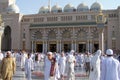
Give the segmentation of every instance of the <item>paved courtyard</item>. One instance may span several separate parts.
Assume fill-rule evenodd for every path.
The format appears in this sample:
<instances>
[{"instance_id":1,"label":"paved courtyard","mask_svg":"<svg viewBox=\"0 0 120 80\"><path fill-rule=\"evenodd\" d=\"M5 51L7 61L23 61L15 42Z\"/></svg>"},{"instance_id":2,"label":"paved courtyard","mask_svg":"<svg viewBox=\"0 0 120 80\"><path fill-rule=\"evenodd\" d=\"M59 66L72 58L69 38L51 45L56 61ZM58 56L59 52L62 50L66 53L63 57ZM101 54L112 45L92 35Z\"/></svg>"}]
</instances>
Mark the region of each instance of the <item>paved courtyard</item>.
<instances>
[{"instance_id":1,"label":"paved courtyard","mask_svg":"<svg viewBox=\"0 0 120 80\"><path fill-rule=\"evenodd\" d=\"M39 66L37 67L36 68L32 73L32 80L44 80L43 74L44 72L43 73L44 68L43 70L43 64L45 64L41 62ZM84 71L84 69L79 68L81 67L76 67L75 71L76 79L74 80L88 80L88 76L87 78ZM18 66L15 74L13 78L13 80L26 80L25 78L25 74L24 71L21 71L20 67L19 68ZM66 78L64 79L66 80ZM40 67L40 65L41 65L41 66Z\"/></svg>"}]
</instances>

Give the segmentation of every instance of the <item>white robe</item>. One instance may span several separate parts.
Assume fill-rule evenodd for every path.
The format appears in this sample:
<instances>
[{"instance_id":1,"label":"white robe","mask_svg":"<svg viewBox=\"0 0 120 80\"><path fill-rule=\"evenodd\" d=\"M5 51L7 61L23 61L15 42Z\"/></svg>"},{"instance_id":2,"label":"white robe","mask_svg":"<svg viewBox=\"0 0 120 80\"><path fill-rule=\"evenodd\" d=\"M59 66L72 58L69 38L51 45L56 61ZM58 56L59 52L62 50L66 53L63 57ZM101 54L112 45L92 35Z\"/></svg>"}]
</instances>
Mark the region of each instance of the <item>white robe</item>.
<instances>
[{"instance_id":1,"label":"white robe","mask_svg":"<svg viewBox=\"0 0 120 80\"><path fill-rule=\"evenodd\" d=\"M66 62L66 57L60 57L59 62L59 67L60 75L64 75L65 74Z\"/></svg>"},{"instance_id":2,"label":"white robe","mask_svg":"<svg viewBox=\"0 0 120 80\"><path fill-rule=\"evenodd\" d=\"M68 80L75 80L75 74L74 69L75 63L74 62L76 61L74 56L73 55L69 55L67 59L67 72Z\"/></svg>"},{"instance_id":3,"label":"white robe","mask_svg":"<svg viewBox=\"0 0 120 80\"><path fill-rule=\"evenodd\" d=\"M101 61L100 63L100 57L101 53L99 54L97 54L91 59L90 64L91 71L90 72L89 80L100 80L100 65ZM93 68L93 72L92 70Z\"/></svg>"},{"instance_id":4,"label":"white robe","mask_svg":"<svg viewBox=\"0 0 120 80\"><path fill-rule=\"evenodd\" d=\"M0 63L4 57L3 53L0 53Z\"/></svg>"},{"instance_id":5,"label":"white robe","mask_svg":"<svg viewBox=\"0 0 120 80\"><path fill-rule=\"evenodd\" d=\"M25 73L27 80L32 80L31 75L31 70L35 69L33 67L33 61L30 57L29 59L26 59L25 62Z\"/></svg>"},{"instance_id":6,"label":"white robe","mask_svg":"<svg viewBox=\"0 0 120 80\"><path fill-rule=\"evenodd\" d=\"M51 66L51 62L47 57L46 55L44 66L44 80L50 80L50 72Z\"/></svg>"},{"instance_id":7,"label":"white robe","mask_svg":"<svg viewBox=\"0 0 120 80\"><path fill-rule=\"evenodd\" d=\"M60 74L59 69L58 62L56 62L55 67L55 71L54 80L59 80L60 78Z\"/></svg>"},{"instance_id":8,"label":"white robe","mask_svg":"<svg viewBox=\"0 0 120 80\"><path fill-rule=\"evenodd\" d=\"M120 65L119 61L115 59L112 57L106 57L102 62L102 67L101 76L101 80L120 80Z\"/></svg>"},{"instance_id":9,"label":"white robe","mask_svg":"<svg viewBox=\"0 0 120 80\"><path fill-rule=\"evenodd\" d=\"M25 54L21 54L21 67L23 70L25 63L25 59L26 61L27 55Z\"/></svg>"}]
</instances>

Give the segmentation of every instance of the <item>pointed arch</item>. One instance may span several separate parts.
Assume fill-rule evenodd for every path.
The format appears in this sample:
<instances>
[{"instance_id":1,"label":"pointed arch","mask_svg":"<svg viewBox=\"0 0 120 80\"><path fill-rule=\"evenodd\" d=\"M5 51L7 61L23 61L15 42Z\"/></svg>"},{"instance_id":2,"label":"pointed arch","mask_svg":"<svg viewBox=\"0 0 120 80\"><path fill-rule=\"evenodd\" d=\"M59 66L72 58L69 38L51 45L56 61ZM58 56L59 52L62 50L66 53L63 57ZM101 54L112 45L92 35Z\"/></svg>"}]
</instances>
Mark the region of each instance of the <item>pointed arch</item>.
<instances>
[{"instance_id":1,"label":"pointed arch","mask_svg":"<svg viewBox=\"0 0 120 80\"><path fill-rule=\"evenodd\" d=\"M4 30L2 41L2 49L3 51L7 51L11 50L11 40L12 42L11 35L11 31L12 31L10 27L11 26L6 26Z\"/></svg>"},{"instance_id":2,"label":"pointed arch","mask_svg":"<svg viewBox=\"0 0 120 80\"><path fill-rule=\"evenodd\" d=\"M83 30L82 29L77 32L77 37L80 38L85 39L87 37L87 33Z\"/></svg>"},{"instance_id":3,"label":"pointed arch","mask_svg":"<svg viewBox=\"0 0 120 80\"><path fill-rule=\"evenodd\" d=\"M38 32L35 32L35 39L42 39L42 33L40 31L36 31Z\"/></svg>"},{"instance_id":4,"label":"pointed arch","mask_svg":"<svg viewBox=\"0 0 120 80\"><path fill-rule=\"evenodd\" d=\"M52 30L48 32L48 39L56 39L56 34L54 30Z\"/></svg>"},{"instance_id":5,"label":"pointed arch","mask_svg":"<svg viewBox=\"0 0 120 80\"><path fill-rule=\"evenodd\" d=\"M71 37L71 32L68 30L64 30L62 34L62 38L65 39L67 38L68 39L72 38Z\"/></svg>"}]
</instances>

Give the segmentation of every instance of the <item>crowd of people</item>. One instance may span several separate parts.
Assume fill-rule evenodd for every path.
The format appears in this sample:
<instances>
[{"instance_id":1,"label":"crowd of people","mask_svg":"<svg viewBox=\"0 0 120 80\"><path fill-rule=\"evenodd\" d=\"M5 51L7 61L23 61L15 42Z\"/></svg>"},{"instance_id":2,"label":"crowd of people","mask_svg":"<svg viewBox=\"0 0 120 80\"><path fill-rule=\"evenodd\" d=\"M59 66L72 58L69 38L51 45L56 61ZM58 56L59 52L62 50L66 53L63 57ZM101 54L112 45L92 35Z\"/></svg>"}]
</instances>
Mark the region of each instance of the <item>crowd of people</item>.
<instances>
[{"instance_id":1,"label":"crowd of people","mask_svg":"<svg viewBox=\"0 0 120 80\"><path fill-rule=\"evenodd\" d=\"M13 76L16 70L16 66L21 68L21 70L25 72L26 79L28 80L32 80L32 71L35 71L40 64L40 61L44 62L44 80L65 80L64 77L67 76L67 80L75 80L75 69L78 67L80 67L85 70L86 74L89 78L89 80L120 80L120 55L114 56L113 50L112 49L108 49L104 55L101 50L96 50L98 51L93 54L89 53L90 52L82 53L77 53L73 50L72 50L68 53L60 52L62 53L50 52L45 53L47 54L39 53L28 53L24 51L18 52L13 52L9 51L5 52L0 52L0 68L1 78L4 80L12 80L12 76Z\"/></svg>"}]
</instances>

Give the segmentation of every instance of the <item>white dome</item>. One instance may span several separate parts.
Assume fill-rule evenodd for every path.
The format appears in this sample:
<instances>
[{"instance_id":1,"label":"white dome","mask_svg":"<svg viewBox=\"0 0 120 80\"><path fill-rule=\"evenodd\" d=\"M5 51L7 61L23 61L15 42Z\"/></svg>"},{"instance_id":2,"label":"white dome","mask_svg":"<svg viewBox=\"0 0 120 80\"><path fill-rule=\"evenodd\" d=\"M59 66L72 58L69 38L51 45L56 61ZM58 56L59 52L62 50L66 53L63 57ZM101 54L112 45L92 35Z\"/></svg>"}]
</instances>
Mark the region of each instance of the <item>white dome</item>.
<instances>
[{"instance_id":1,"label":"white dome","mask_svg":"<svg viewBox=\"0 0 120 80\"><path fill-rule=\"evenodd\" d=\"M18 6L16 4L12 4L7 7L7 12L10 13L19 13L19 11L20 11Z\"/></svg>"},{"instance_id":2,"label":"white dome","mask_svg":"<svg viewBox=\"0 0 120 80\"><path fill-rule=\"evenodd\" d=\"M49 8L44 6L40 8L39 13L48 13L49 12Z\"/></svg>"},{"instance_id":3,"label":"white dome","mask_svg":"<svg viewBox=\"0 0 120 80\"><path fill-rule=\"evenodd\" d=\"M94 3L93 3L91 7L91 11L98 11L102 9L102 7L100 3L96 2Z\"/></svg>"},{"instance_id":4,"label":"white dome","mask_svg":"<svg viewBox=\"0 0 120 80\"><path fill-rule=\"evenodd\" d=\"M77 7L78 12L79 11L89 11L89 8L86 4L82 3Z\"/></svg>"},{"instance_id":5,"label":"white dome","mask_svg":"<svg viewBox=\"0 0 120 80\"><path fill-rule=\"evenodd\" d=\"M52 7L51 11L54 12L62 12L62 8L60 6L56 5Z\"/></svg>"},{"instance_id":6,"label":"white dome","mask_svg":"<svg viewBox=\"0 0 120 80\"><path fill-rule=\"evenodd\" d=\"M64 8L64 12L73 12L75 9L75 7L70 4L67 4Z\"/></svg>"}]
</instances>

